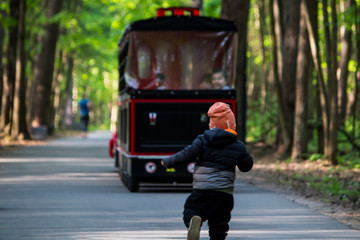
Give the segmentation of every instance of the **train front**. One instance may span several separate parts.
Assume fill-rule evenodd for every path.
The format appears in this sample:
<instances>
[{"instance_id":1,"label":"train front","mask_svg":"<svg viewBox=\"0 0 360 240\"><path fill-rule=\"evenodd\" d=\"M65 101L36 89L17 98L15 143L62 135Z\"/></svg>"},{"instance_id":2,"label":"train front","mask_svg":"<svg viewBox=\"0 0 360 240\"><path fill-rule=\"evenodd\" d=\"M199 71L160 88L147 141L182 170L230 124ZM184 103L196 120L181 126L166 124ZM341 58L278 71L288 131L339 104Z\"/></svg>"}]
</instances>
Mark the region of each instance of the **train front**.
<instances>
[{"instance_id":1,"label":"train front","mask_svg":"<svg viewBox=\"0 0 360 240\"><path fill-rule=\"evenodd\" d=\"M170 8L173 14L135 22L129 25L119 43L119 71L120 75L119 90L119 109L118 120L116 158L122 180L130 191L137 191L142 183L176 183L191 182L194 163L186 164L175 168L167 169L161 166L161 160L191 144L197 135L202 134L208 127L209 120L207 114L207 110L214 102L221 101L229 104L235 113L235 103L236 93L233 87L235 75L235 56L237 37L237 31L233 22L197 16L192 12L188 14L174 14L174 8Z\"/></svg>"}]
</instances>

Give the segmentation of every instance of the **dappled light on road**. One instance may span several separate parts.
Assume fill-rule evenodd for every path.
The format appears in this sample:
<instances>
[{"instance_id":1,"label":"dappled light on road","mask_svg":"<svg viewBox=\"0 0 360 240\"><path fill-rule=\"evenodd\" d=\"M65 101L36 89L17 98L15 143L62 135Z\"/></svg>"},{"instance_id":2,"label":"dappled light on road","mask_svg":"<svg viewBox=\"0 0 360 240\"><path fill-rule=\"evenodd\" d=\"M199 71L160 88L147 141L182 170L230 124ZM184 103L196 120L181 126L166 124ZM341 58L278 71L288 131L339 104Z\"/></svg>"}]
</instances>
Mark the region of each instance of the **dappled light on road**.
<instances>
[{"instance_id":1,"label":"dappled light on road","mask_svg":"<svg viewBox=\"0 0 360 240\"><path fill-rule=\"evenodd\" d=\"M11 184L16 184L16 182L20 182L23 185L25 181L26 182L25 184L30 184L33 182L39 182L43 181L49 184L53 182L54 183L55 182L59 184L60 182L75 181L86 181L86 182L90 181L94 181L98 182L95 184L101 184L101 182L99 181L106 180L112 180L114 175L113 173L58 173L60 174L40 175L27 175L15 177L5 177L0 179L0 183L3 182L11 182Z\"/></svg>"},{"instance_id":2,"label":"dappled light on road","mask_svg":"<svg viewBox=\"0 0 360 240\"><path fill-rule=\"evenodd\" d=\"M125 188L111 159L107 155L107 143L111 136L111 132L103 133L90 133L88 140L77 137L52 140L45 145L22 147L0 156L0 240L30 239L59 240L69 239L80 240L110 240L114 239L127 240L137 239L148 240L175 240L185 239L187 232L182 220L183 205L189 193L189 187L168 185L160 188L156 185L142 184L139 192L131 193ZM273 192L248 184L237 178L234 193L235 204L227 240L252 239L262 240L268 239L360 239L360 233L326 216L322 215ZM208 225L204 223L201 233L201 240L208 239Z\"/></svg>"}]
</instances>

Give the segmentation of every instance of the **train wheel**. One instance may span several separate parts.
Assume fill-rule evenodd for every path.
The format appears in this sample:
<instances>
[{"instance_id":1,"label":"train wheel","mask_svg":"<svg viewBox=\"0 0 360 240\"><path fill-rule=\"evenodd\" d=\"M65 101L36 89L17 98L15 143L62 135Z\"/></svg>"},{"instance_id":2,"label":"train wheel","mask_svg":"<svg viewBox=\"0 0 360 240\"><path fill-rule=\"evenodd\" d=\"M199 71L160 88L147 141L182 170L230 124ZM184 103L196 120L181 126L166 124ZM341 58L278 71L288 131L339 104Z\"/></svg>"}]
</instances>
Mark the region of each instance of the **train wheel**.
<instances>
[{"instance_id":1,"label":"train wheel","mask_svg":"<svg viewBox=\"0 0 360 240\"><path fill-rule=\"evenodd\" d=\"M123 172L122 168L120 171L120 173L121 179L123 183L130 192L137 192L139 189L139 181L134 177L130 176Z\"/></svg>"},{"instance_id":2,"label":"train wheel","mask_svg":"<svg viewBox=\"0 0 360 240\"><path fill-rule=\"evenodd\" d=\"M129 177L128 180L128 184L127 188L128 188L130 192L137 192L139 189L139 183L137 179L133 177Z\"/></svg>"},{"instance_id":3,"label":"train wheel","mask_svg":"<svg viewBox=\"0 0 360 240\"><path fill-rule=\"evenodd\" d=\"M114 164L116 168L119 168L119 153L115 148L114 159Z\"/></svg>"}]
</instances>

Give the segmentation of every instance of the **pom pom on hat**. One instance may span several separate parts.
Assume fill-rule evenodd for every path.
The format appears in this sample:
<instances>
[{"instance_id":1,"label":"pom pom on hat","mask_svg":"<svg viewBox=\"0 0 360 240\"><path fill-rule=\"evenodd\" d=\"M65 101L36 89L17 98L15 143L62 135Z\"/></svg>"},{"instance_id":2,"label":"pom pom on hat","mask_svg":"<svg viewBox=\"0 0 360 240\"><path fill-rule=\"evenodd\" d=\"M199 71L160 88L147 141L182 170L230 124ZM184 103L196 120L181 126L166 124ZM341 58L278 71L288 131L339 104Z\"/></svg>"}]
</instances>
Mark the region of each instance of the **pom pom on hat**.
<instances>
[{"instance_id":1,"label":"pom pom on hat","mask_svg":"<svg viewBox=\"0 0 360 240\"><path fill-rule=\"evenodd\" d=\"M209 126L210 129L213 128L230 129L235 130L236 128L236 124L235 117L233 113L228 104L226 104L222 102L216 102L210 107L208 111L208 115L210 119Z\"/></svg>"}]
</instances>

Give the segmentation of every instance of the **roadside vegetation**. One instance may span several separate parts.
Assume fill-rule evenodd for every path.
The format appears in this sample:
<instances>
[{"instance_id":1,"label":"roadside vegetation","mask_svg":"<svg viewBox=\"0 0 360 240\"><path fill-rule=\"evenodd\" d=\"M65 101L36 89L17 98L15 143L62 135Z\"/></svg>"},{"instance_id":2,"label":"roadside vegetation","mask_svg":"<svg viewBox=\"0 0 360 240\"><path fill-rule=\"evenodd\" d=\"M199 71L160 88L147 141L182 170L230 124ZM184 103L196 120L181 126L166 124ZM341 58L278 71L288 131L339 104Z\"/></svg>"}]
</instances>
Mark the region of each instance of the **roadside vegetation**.
<instances>
[{"instance_id":1,"label":"roadside vegetation","mask_svg":"<svg viewBox=\"0 0 360 240\"><path fill-rule=\"evenodd\" d=\"M248 141L248 147L254 155L255 162L254 171L251 175L251 180L257 177L263 182L269 181L283 186L292 188L308 197L313 197L315 196L323 201L346 206L353 208L360 208L360 153L359 149L360 141L360 133L355 136L356 141L352 141L346 133L339 131L338 138L338 164L334 165L325 158L324 154L318 152L318 138L315 130L308 134L311 138L308 144L308 151L300 158L294 159L278 152L274 143L276 140L276 112L271 109L264 114L248 111L249 118L248 122L249 130L247 139ZM349 119L345 125L348 133L352 131L352 119ZM266 127L270 126L264 135L261 129ZM264 115L268 120L264 121ZM357 129L360 127L357 121Z\"/></svg>"}]
</instances>

